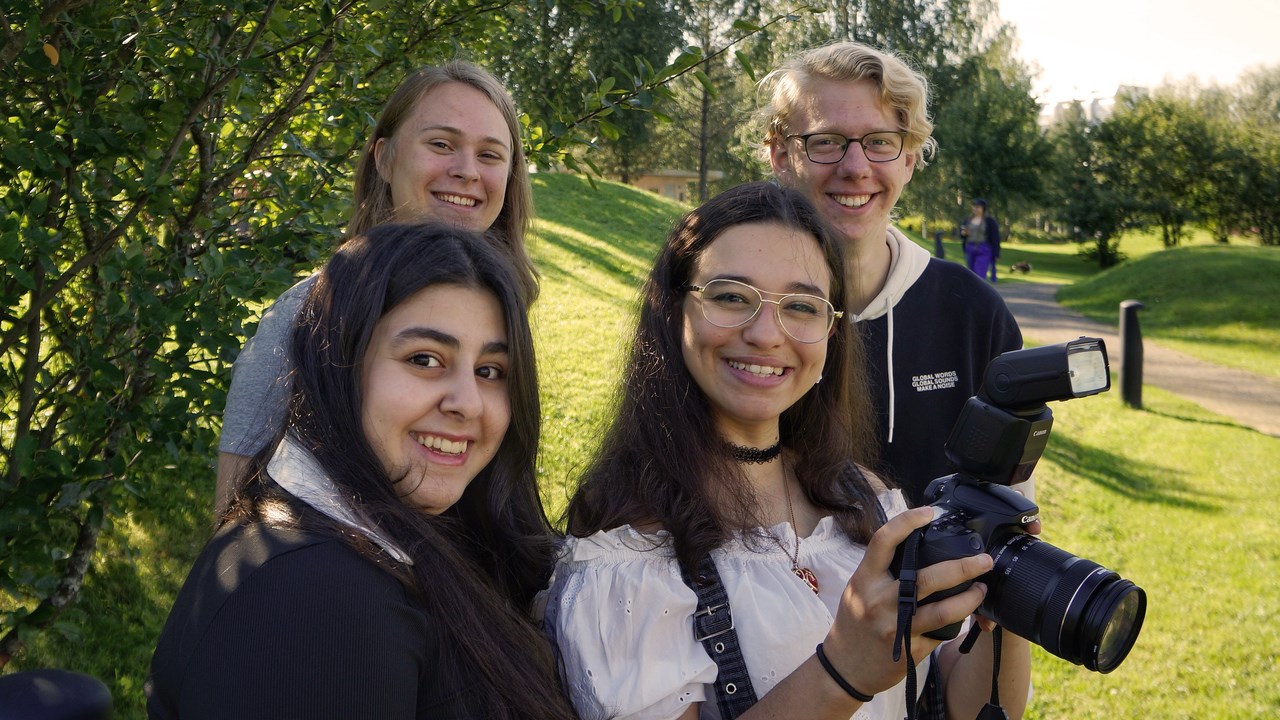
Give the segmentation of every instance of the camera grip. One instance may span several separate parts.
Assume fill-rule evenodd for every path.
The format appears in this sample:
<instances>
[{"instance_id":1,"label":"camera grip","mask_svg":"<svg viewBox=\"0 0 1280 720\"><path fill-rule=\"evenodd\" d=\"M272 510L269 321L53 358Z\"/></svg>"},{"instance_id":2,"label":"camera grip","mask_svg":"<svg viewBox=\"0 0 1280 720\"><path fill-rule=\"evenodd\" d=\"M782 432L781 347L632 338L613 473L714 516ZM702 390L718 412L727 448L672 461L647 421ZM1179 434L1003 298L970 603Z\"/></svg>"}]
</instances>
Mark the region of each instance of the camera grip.
<instances>
[{"instance_id":1,"label":"camera grip","mask_svg":"<svg viewBox=\"0 0 1280 720\"><path fill-rule=\"evenodd\" d=\"M918 535L914 534L896 548L889 568L895 578L901 578L907 542L918 541L917 564L920 569L941 562L968 557L982 553L985 548L980 535L959 525L948 524L944 518L935 522ZM972 581L965 581L955 586L935 592L917 602L919 606L942 600L964 592L972 585ZM936 640L948 640L957 637L962 626L962 621L923 633L924 637Z\"/></svg>"}]
</instances>

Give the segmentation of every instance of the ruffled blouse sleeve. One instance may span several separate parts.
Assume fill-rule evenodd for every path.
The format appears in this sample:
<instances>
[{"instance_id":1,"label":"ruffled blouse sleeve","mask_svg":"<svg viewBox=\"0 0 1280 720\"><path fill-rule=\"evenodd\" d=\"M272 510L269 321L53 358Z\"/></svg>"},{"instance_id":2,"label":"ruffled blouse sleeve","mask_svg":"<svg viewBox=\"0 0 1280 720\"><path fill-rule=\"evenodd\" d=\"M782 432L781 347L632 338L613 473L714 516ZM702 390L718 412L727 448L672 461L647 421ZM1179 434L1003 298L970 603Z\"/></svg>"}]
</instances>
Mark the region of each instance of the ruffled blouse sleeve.
<instances>
[{"instance_id":1,"label":"ruffled blouse sleeve","mask_svg":"<svg viewBox=\"0 0 1280 720\"><path fill-rule=\"evenodd\" d=\"M583 538L568 538L555 572L547 597L545 628L557 648L566 687L573 704L584 720L608 719L665 720L679 717L690 704L705 701L704 683L713 683L717 673L716 665L693 639L692 620L697 598L680 577L678 567L667 548L654 546L666 535L650 536L625 527Z\"/></svg>"},{"instance_id":2,"label":"ruffled blouse sleeve","mask_svg":"<svg viewBox=\"0 0 1280 720\"><path fill-rule=\"evenodd\" d=\"M896 488L891 490L886 490L878 495L878 500L885 513L886 518L890 519L910 509L902 492L901 489Z\"/></svg>"}]
</instances>

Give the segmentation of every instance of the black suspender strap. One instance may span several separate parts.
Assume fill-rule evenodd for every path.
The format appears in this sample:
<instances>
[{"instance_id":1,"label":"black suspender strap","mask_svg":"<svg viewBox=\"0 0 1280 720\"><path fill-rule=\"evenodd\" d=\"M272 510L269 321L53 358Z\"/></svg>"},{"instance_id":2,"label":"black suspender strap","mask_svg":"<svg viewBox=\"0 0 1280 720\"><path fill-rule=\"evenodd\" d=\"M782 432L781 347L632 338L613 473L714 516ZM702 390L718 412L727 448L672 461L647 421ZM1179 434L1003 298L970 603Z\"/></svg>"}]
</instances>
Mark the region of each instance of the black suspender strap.
<instances>
[{"instance_id":1,"label":"black suspender strap","mask_svg":"<svg viewBox=\"0 0 1280 720\"><path fill-rule=\"evenodd\" d=\"M682 567L682 579L697 594L698 602L693 619L693 635L717 665L718 673L714 686L718 706L722 720L733 720L757 702L736 633L728 598L713 560L709 555L702 560L692 578Z\"/></svg>"}]
</instances>

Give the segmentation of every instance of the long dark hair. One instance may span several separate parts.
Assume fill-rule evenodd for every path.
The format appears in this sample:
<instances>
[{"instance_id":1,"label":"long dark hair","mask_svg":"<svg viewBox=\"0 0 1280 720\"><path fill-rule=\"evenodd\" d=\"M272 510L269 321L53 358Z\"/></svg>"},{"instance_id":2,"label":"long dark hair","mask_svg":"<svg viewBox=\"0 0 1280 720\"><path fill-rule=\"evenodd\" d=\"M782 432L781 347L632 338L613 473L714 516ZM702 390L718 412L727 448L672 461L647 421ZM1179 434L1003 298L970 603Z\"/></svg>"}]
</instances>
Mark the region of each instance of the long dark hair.
<instances>
[{"instance_id":1,"label":"long dark hair","mask_svg":"<svg viewBox=\"0 0 1280 720\"><path fill-rule=\"evenodd\" d=\"M568 530L579 537L627 524L657 524L671 533L679 562L691 571L710 550L725 542L731 532L755 528L754 499L738 466L724 450L706 397L684 365L681 347L683 286L689 283L701 253L729 228L742 224L777 222L813 237L822 249L831 277L831 300L838 309L847 306L843 255L814 207L798 192L768 183L750 183L726 191L682 217L670 233L643 288L639 319L618 393L616 413L602 445L583 478L568 510ZM820 382L780 417L781 443L795 462L796 476L812 503L835 516L841 528L855 540L866 541L877 525L877 516L867 505L875 496L851 463L872 464L875 458L860 338L849 322L839 320L834 328Z\"/></svg>"},{"instance_id":2,"label":"long dark hair","mask_svg":"<svg viewBox=\"0 0 1280 720\"><path fill-rule=\"evenodd\" d=\"M548 644L525 614L535 593L545 586L554 557L554 535L542 507L536 485L535 459L541 424L535 361L524 296L509 256L488 237L442 224L378 226L341 247L320 273L296 319L291 348L295 374L285 433L314 456L356 514L367 519L414 560L410 567L389 563L376 546L323 518L311 518L309 528L338 535L370 559L394 572L429 611L449 621L442 625L462 652L459 664L477 669L488 686L482 696L493 699L487 718L570 718L573 712L561 695ZM370 337L379 318L425 287L448 283L492 292L502 308L508 345L508 375L511 422L497 453L452 507L437 517L412 508L399 496L363 430L360 372ZM262 508L281 492L261 472L247 480L239 510L249 518L263 518ZM268 449L256 459L259 468L270 455Z\"/></svg>"}]
</instances>

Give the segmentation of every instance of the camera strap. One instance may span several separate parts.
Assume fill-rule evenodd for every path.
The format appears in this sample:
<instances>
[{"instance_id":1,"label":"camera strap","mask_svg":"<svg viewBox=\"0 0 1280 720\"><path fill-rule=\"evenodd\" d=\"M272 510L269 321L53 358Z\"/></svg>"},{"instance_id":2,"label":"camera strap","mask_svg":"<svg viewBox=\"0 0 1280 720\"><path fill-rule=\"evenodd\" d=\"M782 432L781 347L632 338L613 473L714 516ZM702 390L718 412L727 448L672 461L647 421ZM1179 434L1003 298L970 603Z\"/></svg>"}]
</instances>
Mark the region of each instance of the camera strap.
<instances>
[{"instance_id":1,"label":"camera strap","mask_svg":"<svg viewBox=\"0 0 1280 720\"><path fill-rule=\"evenodd\" d=\"M907 666L906 685L907 720L926 720L917 716L917 680L916 667L911 650L911 623L917 604L917 568L919 547L923 539L924 527L913 531L903 543L903 553L899 577L898 619L892 659L898 663L905 649ZM990 700L978 714L977 720L1008 720L1007 714L1000 705L998 683L1001 654L1002 629L997 625L993 632L992 684ZM959 648L960 653L966 654L970 652L982 630L980 625L974 621ZM927 702L926 709L929 714L941 713L942 708Z\"/></svg>"},{"instance_id":2,"label":"camera strap","mask_svg":"<svg viewBox=\"0 0 1280 720\"><path fill-rule=\"evenodd\" d=\"M1000 704L998 681L1001 658L1002 628L997 625L992 633L993 646L992 684L990 700L979 713L976 720L1008 720L1008 716ZM958 649L963 654L968 654L982 631L980 624L974 623Z\"/></svg>"},{"instance_id":3,"label":"camera strap","mask_svg":"<svg viewBox=\"0 0 1280 720\"><path fill-rule=\"evenodd\" d=\"M899 584L897 630L893 650L893 660L898 663L905 648L907 665L906 690L907 720L916 720L917 688L916 666L911 651L911 625L917 604L917 594L916 579L919 547L923 537L923 527L912 531L903 544L903 556L899 574Z\"/></svg>"}]
</instances>

